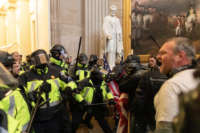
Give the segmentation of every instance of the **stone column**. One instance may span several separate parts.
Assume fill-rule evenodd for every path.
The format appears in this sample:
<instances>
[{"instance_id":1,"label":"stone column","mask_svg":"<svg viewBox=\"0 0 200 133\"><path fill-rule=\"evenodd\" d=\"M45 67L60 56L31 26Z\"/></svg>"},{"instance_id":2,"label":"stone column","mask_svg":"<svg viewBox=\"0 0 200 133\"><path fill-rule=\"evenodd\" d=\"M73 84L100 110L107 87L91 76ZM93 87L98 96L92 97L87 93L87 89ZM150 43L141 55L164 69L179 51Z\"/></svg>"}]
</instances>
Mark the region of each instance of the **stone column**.
<instances>
[{"instance_id":1,"label":"stone column","mask_svg":"<svg viewBox=\"0 0 200 133\"><path fill-rule=\"evenodd\" d=\"M0 11L0 32L1 30L0 35L1 38L0 39L0 46L6 45L6 25L5 21L6 13L4 8L1 8Z\"/></svg>"},{"instance_id":2,"label":"stone column","mask_svg":"<svg viewBox=\"0 0 200 133\"><path fill-rule=\"evenodd\" d=\"M36 10L37 0L30 0L29 3L30 7L29 11L30 9L30 38L31 46L30 44L31 48L31 51L33 51L37 49L37 33L36 18L37 14L36 16Z\"/></svg>"},{"instance_id":3,"label":"stone column","mask_svg":"<svg viewBox=\"0 0 200 133\"><path fill-rule=\"evenodd\" d=\"M84 6L85 16L84 20L85 24L84 37L84 46L85 50L84 50L88 55L93 54L95 54L100 55L101 43L102 29L103 25L103 21L104 17L108 14L108 1L110 0L85 0Z\"/></svg>"},{"instance_id":4,"label":"stone column","mask_svg":"<svg viewBox=\"0 0 200 133\"><path fill-rule=\"evenodd\" d=\"M19 47L20 51L19 50L20 54L23 50L23 55L27 55L31 53L31 49L30 44L31 44L30 37L30 15L29 4L29 0L18 0L17 3L16 17L17 25L17 42L20 48Z\"/></svg>"},{"instance_id":5,"label":"stone column","mask_svg":"<svg viewBox=\"0 0 200 133\"><path fill-rule=\"evenodd\" d=\"M57 44L55 43L60 43L59 28L59 22L60 16L59 18L60 12L59 14L60 4L60 0L50 0L50 19L51 25L50 23L51 27L51 41L52 45Z\"/></svg>"},{"instance_id":6,"label":"stone column","mask_svg":"<svg viewBox=\"0 0 200 133\"><path fill-rule=\"evenodd\" d=\"M37 48L39 49L43 49L47 51L48 52L50 48L50 44L49 37L50 39L49 28L50 26L48 25L50 24L49 21L49 2L51 1L47 0L37 0L37 14L36 12L37 16L36 18L37 28L37 34L38 42L37 46L38 46Z\"/></svg>"},{"instance_id":7,"label":"stone column","mask_svg":"<svg viewBox=\"0 0 200 133\"><path fill-rule=\"evenodd\" d=\"M7 25L7 44L16 44L17 40L16 42L16 2L14 1L7 1L9 2L8 5L6 19L7 23L6 21Z\"/></svg>"}]
</instances>

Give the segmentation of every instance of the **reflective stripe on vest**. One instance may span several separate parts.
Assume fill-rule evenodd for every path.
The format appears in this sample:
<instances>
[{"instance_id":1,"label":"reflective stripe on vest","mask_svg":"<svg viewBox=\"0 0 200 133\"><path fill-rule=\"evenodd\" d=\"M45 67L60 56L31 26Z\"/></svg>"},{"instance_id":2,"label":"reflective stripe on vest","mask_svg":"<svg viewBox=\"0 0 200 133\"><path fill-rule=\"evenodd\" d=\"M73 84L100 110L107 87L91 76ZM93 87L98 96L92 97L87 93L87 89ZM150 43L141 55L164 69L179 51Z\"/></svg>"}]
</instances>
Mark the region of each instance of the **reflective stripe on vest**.
<instances>
[{"instance_id":1,"label":"reflective stripe on vest","mask_svg":"<svg viewBox=\"0 0 200 133\"><path fill-rule=\"evenodd\" d=\"M22 127L22 131L24 131L25 132L28 126L28 123L26 124Z\"/></svg>"},{"instance_id":2,"label":"reflective stripe on vest","mask_svg":"<svg viewBox=\"0 0 200 133\"><path fill-rule=\"evenodd\" d=\"M31 87L29 91L31 92L34 91L36 84L36 82L32 82Z\"/></svg>"},{"instance_id":3,"label":"reflective stripe on vest","mask_svg":"<svg viewBox=\"0 0 200 133\"><path fill-rule=\"evenodd\" d=\"M89 87L88 87L83 97L84 99L86 97L88 93L91 88Z\"/></svg>"},{"instance_id":4,"label":"reflective stripe on vest","mask_svg":"<svg viewBox=\"0 0 200 133\"><path fill-rule=\"evenodd\" d=\"M54 80L55 83L59 90L60 86L58 80Z\"/></svg>"},{"instance_id":5,"label":"reflective stripe on vest","mask_svg":"<svg viewBox=\"0 0 200 133\"><path fill-rule=\"evenodd\" d=\"M53 107L61 103L60 101L54 101L56 102L49 103L49 107ZM47 104L44 105L39 108L41 108L43 109L47 108Z\"/></svg>"},{"instance_id":6,"label":"reflective stripe on vest","mask_svg":"<svg viewBox=\"0 0 200 133\"><path fill-rule=\"evenodd\" d=\"M10 96L9 99L10 104L8 112L9 115L14 117L14 112L15 104L15 100L14 96Z\"/></svg>"},{"instance_id":7,"label":"reflective stripe on vest","mask_svg":"<svg viewBox=\"0 0 200 133\"><path fill-rule=\"evenodd\" d=\"M0 133L7 133L9 132L4 129L5 128L0 127Z\"/></svg>"}]
</instances>

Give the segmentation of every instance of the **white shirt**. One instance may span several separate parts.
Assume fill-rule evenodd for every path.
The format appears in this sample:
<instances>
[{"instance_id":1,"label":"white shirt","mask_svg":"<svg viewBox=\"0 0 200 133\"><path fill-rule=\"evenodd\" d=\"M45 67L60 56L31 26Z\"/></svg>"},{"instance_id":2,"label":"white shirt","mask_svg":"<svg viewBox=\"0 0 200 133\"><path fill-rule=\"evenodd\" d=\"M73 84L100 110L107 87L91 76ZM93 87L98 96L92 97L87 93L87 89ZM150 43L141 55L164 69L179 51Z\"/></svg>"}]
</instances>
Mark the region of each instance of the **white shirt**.
<instances>
[{"instance_id":1,"label":"white shirt","mask_svg":"<svg viewBox=\"0 0 200 133\"><path fill-rule=\"evenodd\" d=\"M186 93L196 88L199 82L199 80L198 80L193 77L194 69L190 69L178 73L164 83L161 87L159 91L156 95L154 99L154 104L156 111L156 117L155 115L156 122L164 121L168 122L172 122L175 116L178 114L179 110L179 103L178 98L179 94L184 93Z\"/></svg>"}]
</instances>

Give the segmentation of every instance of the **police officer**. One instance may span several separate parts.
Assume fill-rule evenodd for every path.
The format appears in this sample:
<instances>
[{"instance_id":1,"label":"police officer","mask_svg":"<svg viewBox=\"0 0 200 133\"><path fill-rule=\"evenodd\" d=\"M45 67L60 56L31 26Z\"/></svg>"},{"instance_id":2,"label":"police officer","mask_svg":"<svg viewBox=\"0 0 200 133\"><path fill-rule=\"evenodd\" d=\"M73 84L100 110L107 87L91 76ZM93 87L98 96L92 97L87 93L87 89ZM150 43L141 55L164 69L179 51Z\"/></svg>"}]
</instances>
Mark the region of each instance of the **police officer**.
<instances>
[{"instance_id":1,"label":"police officer","mask_svg":"<svg viewBox=\"0 0 200 133\"><path fill-rule=\"evenodd\" d=\"M82 108L84 102L82 96L78 93L77 89L78 89L76 84L68 74L68 64L65 63L65 59L67 58L67 54L66 50L62 45L58 44L57 44L53 46L53 47L50 51L51 55L50 60L50 64L55 67L60 71L60 79L66 83L67 83L67 89L63 90L65 91L61 93L64 99L64 105L66 105L66 102L69 101L71 112L72 110L72 123L69 121L69 117L68 114L64 114L66 115L62 117L65 118L66 123L68 123L65 128L65 131L68 132L75 132L77 128L76 124L77 119L79 119L79 115L82 110L79 108ZM72 128L72 129L69 130L69 128ZM68 126L72 124L72 126Z\"/></svg>"},{"instance_id":2,"label":"police officer","mask_svg":"<svg viewBox=\"0 0 200 133\"><path fill-rule=\"evenodd\" d=\"M31 70L25 73L21 76L20 77L20 81L23 85L26 96L29 100L29 103L33 109L34 108L37 107L36 103L38 103L38 100L40 105L38 110L34 119L33 126L36 133L59 133L64 132L64 124L67 124L64 122L63 115L64 106L62 103L61 91L65 89L67 84L61 80L60 81L59 74L59 70L52 66L48 64L49 60L48 56L44 50L40 49L32 53L31 56L32 63L34 66Z\"/></svg>"},{"instance_id":3,"label":"police officer","mask_svg":"<svg viewBox=\"0 0 200 133\"><path fill-rule=\"evenodd\" d=\"M72 133L76 133L77 128L78 130L79 125L82 121L82 116L83 116L86 103L83 97L80 93L80 91L79 87L76 82L72 81L71 81L69 82L68 82L66 90L69 101L70 110L72 115Z\"/></svg>"},{"instance_id":4,"label":"police officer","mask_svg":"<svg viewBox=\"0 0 200 133\"><path fill-rule=\"evenodd\" d=\"M3 133L21 133L26 132L26 129L28 124L30 120L30 115L29 111L28 106L22 94L21 93L19 88L17 88L18 83L17 82L17 81L10 73L5 67L10 68L14 62L14 61L11 55L6 52L0 51L0 72L2 77L0 77L1 78L0 87L0 124L0 132Z\"/></svg>"},{"instance_id":5,"label":"police officer","mask_svg":"<svg viewBox=\"0 0 200 133\"><path fill-rule=\"evenodd\" d=\"M104 118L105 117L105 113L107 109L105 105L98 105L99 103L103 103L107 101L109 101L110 104L114 104L114 98L107 85L103 79L103 75L100 71L96 70L93 70L91 73L91 80L86 81L84 82L88 82L88 84L86 83L81 87L83 87L81 93L82 94L85 101L87 102L88 106L86 110L87 114L88 113L85 119L85 123L91 128L92 128L90 121L93 115L98 122L101 128L103 129L104 133L111 133L112 131L107 122Z\"/></svg>"},{"instance_id":6,"label":"police officer","mask_svg":"<svg viewBox=\"0 0 200 133\"><path fill-rule=\"evenodd\" d=\"M90 55L88 68L90 71L93 67L97 67L98 56L96 55Z\"/></svg>"},{"instance_id":7,"label":"police officer","mask_svg":"<svg viewBox=\"0 0 200 133\"><path fill-rule=\"evenodd\" d=\"M51 55L50 60L50 65L51 65L57 69L59 70L60 74L59 78L65 82L66 83L70 82L72 80L70 76L68 74L68 64L65 63L65 59L67 58L67 52L63 45L57 44L55 45L54 45L50 51ZM71 83L69 83L69 86L71 86L71 88L65 89L63 93L62 91L61 94L63 98L63 103L65 107L66 105L65 109L67 109L67 103L68 99L72 96L66 91L72 91L71 89L75 88L73 87L75 86ZM72 132L71 122L69 117L69 113L68 115L67 110L65 111L63 109L63 112L65 112L63 117L65 119L65 123L66 123L64 127L64 131L67 132Z\"/></svg>"},{"instance_id":8,"label":"police officer","mask_svg":"<svg viewBox=\"0 0 200 133\"><path fill-rule=\"evenodd\" d=\"M76 68L74 69L76 69L75 72L75 80L80 81L86 78L89 78L90 77L90 73L88 69L88 64L87 66L88 62L88 58L86 54L82 53L78 56L78 63Z\"/></svg>"},{"instance_id":9,"label":"police officer","mask_svg":"<svg viewBox=\"0 0 200 133\"><path fill-rule=\"evenodd\" d=\"M50 64L54 66L59 69L60 69L68 75L68 64L65 63L65 59L67 58L67 52L63 45L57 44L55 45L54 45L50 51L51 55L50 60Z\"/></svg>"}]
</instances>

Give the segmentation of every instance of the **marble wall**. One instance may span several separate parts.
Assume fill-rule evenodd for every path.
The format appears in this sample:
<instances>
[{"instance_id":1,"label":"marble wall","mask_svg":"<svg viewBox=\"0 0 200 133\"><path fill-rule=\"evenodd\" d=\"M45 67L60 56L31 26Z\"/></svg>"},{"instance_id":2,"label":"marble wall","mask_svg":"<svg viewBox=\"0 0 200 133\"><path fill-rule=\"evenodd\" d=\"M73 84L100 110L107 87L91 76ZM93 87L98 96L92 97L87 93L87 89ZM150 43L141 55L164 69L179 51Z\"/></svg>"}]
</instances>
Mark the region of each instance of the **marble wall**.
<instances>
[{"instance_id":1,"label":"marble wall","mask_svg":"<svg viewBox=\"0 0 200 133\"><path fill-rule=\"evenodd\" d=\"M78 50L78 44L80 36L84 36L85 30L85 14L84 14L86 9L84 8L85 6L85 1L87 0L56 0L58 1L52 0L51 11L51 39L52 45L58 43L63 44L67 50L69 54L75 57ZM110 5L114 4L118 6L119 9L117 14L120 18L122 21L122 0L108 0L109 4ZM94 49L89 48L89 51L86 51L88 46L89 47L91 46L87 44L84 44L84 37L83 40L81 51L83 52L87 52L88 55L92 53L97 52L96 54L98 54L98 47L94 47Z\"/></svg>"},{"instance_id":2,"label":"marble wall","mask_svg":"<svg viewBox=\"0 0 200 133\"><path fill-rule=\"evenodd\" d=\"M83 34L83 0L56 0L58 1L52 0L53 4L55 4L50 7L54 6L51 12L51 22L52 20L51 29L51 41L52 45L55 44L63 44L67 50L70 55L75 56L78 48L79 37Z\"/></svg>"}]
</instances>

